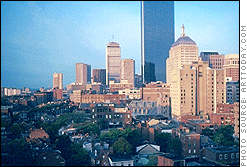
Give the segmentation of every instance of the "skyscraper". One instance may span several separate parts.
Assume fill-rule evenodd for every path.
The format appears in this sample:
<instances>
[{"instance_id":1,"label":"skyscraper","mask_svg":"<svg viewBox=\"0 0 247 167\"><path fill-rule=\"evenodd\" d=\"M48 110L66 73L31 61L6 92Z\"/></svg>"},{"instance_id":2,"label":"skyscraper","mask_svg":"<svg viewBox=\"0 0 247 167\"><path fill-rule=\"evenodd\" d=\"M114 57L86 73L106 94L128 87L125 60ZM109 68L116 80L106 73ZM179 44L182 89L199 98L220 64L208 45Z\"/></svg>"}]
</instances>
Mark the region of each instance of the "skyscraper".
<instances>
[{"instance_id":1,"label":"skyscraper","mask_svg":"<svg viewBox=\"0 0 247 167\"><path fill-rule=\"evenodd\" d=\"M121 49L118 43L113 42L109 42L106 47L106 85L109 85L109 80L114 80L116 84L117 83L120 83L120 77L121 55Z\"/></svg>"},{"instance_id":2,"label":"skyscraper","mask_svg":"<svg viewBox=\"0 0 247 167\"><path fill-rule=\"evenodd\" d=\"M54 73L53 76L53 88L63 89L63 74L61 73Z\"/></svg>"},{"instance_id":3,"label":"skyscraper","mask_svg":"<svg viewBox=\"0 0 247 167\"><path fill-rule=\"evenodd\" d=\"M167 81L166 79L167 84L171 84L172 80L172 76L176 74L178 72L176 71L182 67L182 65L190 63L193 61L198 61L198 48L196 44L189 36L185 36L185 29L183 24L182 28L181 37L177 39L177 40L174 44L173 43L169 52L169 58L167 58L166 63L166 73Z\"/></svg>"},{"instance_id":4,"label":"skyscraper","mask_svg":"<svg viewBox=\"0 0 247 167\"><path fill-rule=\"evenodd\" d=\"M81 83L85 84L87 83L91 83L91 65L89 65L82 63L76 63L76 83Z\"/></svg>"},{"instance_id":5,"label":"skyscraper","mask_svg":"<svg viewBox=\"0 0 247 167\"><path fill-rule=\"evenodd\" d=\"M239 79L239 54L227 54L229 55L225 55L225 62L223 66L226 70L226 76L227 78L231 78L232 81L238 81Z\"/></svg>"},{"instance_id":6,"label":"skyscraper","mask_svg":"<svg viewBox=\"0 0 247 167\"><path fill-rule=\"evenodd\" d=\"M99 82L105 85L106 83L106 69L93 69L93 82Z\"/></svg>"},{"instance_id":7,"label":"skyscraper","mask_svg":"<svg viewBox=\"0 0 247 167\"><path fill-rule=\"evenodd\" d=\"M128 80L128 83L132 83L134 84L135 79L134 74L135 76L135 61L132 59L125 59L121 60L121 80Z\"/></svg>"},{"instance_id":8,"label":"skyscraper","mask_svg":"<svg viewBox=\"0 0 247 167\"><path fill-rule=\"evenodd\" d=\"M149 81L146 81L145 78L156 78L157 81L161 81L166 82L166 60L169 56L169 50L171 46L174 42L174 1L142 1L141 4L141 67L142 79L143 83L149 83ZM156 74L152 74L146 71L145 63L153 63L156 70L152 70ZM146 75L155 75L155 77L145 76Z\"/></svg>"}]
</instances>

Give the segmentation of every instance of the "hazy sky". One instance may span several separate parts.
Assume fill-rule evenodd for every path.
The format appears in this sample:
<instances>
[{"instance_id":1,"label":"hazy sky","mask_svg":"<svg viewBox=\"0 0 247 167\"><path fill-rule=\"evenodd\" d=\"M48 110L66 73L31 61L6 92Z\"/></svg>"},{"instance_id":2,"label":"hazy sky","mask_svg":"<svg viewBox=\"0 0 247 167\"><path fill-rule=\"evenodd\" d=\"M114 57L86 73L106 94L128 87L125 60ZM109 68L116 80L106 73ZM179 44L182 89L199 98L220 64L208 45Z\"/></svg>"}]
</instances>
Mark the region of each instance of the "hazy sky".
<instances>
[{"instance_id":1,"label":"hazy sky","mask_svg":"<svg viewBox=\"0 0 247 167\"><path fill-rule=\"evenodd\" d=\"M85 63L91 65L91 69L105 68L105 47L108 42L114 41L120 44L122 59L127 58L131 58L135 60L135 69L136 73L140 74L141 48L141 28L140 23L141 5L141 1L49 1L40 1L36 2L32 1L1 1L1 86L8 87L22 88L23 87L36 88L52 86L52 78L54 73L63 73L63 87L75 81L75 63ZM185 27L185 34L197 43L199 49L199 53L203 51L217 51L221 54L239 53L239 1L175 1L174 5L175 9L175 40L180 37L182 23Z\"/></svg>"}]
</instances>

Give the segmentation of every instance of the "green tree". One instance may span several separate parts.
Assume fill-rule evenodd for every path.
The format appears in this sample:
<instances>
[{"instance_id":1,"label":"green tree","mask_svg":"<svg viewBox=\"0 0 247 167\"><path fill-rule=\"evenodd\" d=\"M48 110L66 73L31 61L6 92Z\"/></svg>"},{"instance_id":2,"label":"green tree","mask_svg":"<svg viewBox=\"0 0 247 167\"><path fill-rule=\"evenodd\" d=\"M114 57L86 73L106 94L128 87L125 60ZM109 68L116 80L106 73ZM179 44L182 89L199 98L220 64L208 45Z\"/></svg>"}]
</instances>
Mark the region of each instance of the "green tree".
<instances>
[{"instance_id":1,"label":"green tree","mask_svg":"<svg viewBox=\"0 0 247 167\"><path fill-rule=\"evenodd\" d=\"M8 152L8 154L4 162L6 166L32 166L34 165L34 161L33 161L31 153L31 149L29 143L26 142L25 139L15 139L7 144Z\"/></svg>"},{"instance_id":2,"label":"green tree","mask_svg":"<svg viewBox=\"0 0 247 167\"><path fill-rule=\"evenodd\" d=\"M176 139L172 138L167 142L169 143L168 146L168 152L174 153L178 155L181 155L182 151L182 146L181 142L179 138L174 138Z\"/></svg>"},{"instance_id":3,"label":"green tree","mask_svg":"<svg viewBox=\"0 0 247 167\"><path fill-rule=\"evenodd\" d=\"M23 125L19 124L15 123L17 124L13 124L11 128L11 132L12 134L15 138L19 138L21 133L24 132L24 128Z\"/></svg>"},{"instance_id":4,"label":"green tree","mask_svg":"<svg viewBox=\"0 0 247 167\"><path fill-rule=\"evenodd\" d=\"M235 144L233 135L234 133L234 128L230 125L224 125L222 126L218 129L217 129L215 134L213 136L213 142L214 140L217 144L225 146L231 146Z\"/></svg>"},{"instance_id":5,"label":"green tree","mask_svg":"<svg viewBox=\"0 0 247 167\"><path fill-rule=\"evenodd\" d=\"M172 137L170 133L155 133L154 138L154 142L155 140L156 144L160 146L162 152L166 152L168 151L168 147L169 143L172 139Z\"/></svg>"},{"instance_id":6,"label":"green tree","mask_svg":"<svg viewBox=\"0 0 247 167\"><path fill-rule=\"evenodd\" d=\"M114 141L113 148L114 153L118 154L122 154L126 153L128 154L132 153L132 149L133 147L125 138L121 137L115 142Z\"/></svg>"}]
</instances>

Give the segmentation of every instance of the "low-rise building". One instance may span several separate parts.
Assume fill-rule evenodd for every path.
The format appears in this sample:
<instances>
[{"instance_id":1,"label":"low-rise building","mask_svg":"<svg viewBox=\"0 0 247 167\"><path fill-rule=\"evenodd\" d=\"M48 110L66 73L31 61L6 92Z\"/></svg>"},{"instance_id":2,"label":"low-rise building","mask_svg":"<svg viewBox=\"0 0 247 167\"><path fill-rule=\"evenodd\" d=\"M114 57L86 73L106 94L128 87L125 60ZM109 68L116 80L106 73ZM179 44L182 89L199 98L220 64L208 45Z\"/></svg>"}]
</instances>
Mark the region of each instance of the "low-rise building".
<instances>
[{"instance_id":1,"label":"low-rise building","mask_svg":"<svg viewBox=\"0 0 247 167\"><path fill-rule=\"evenodd\" d=\"M205 150L205 158L210 161L217 162L222 163L220 164L233 165L239 165L239 148L235 147L223 146L219 146L221 147L207 147Z\"/></svg>"},{"instance_id":2,"label":"low-rise building","mask_svg":"<svg viewBox=\"0 0 247 167\"><path fill-rule=\"evenodd\" d=\"M167 154L159 155L158 158L158 165L156 166L185 166L185 159L180 156L178 156L174 154L166 153Z\"/></svg>"}]
</instances>

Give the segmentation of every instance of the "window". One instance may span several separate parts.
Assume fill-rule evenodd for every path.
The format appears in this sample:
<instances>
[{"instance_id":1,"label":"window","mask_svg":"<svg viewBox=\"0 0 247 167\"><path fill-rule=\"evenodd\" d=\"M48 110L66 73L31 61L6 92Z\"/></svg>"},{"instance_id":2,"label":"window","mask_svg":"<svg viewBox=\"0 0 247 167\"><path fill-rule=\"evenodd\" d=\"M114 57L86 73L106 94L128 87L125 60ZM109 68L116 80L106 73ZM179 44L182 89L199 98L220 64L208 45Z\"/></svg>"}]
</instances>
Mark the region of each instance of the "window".
<instances>
[{"instance_id":1,"label":"window","mask_svg":"<svg viewBox=\"0 0 247 167\"><path fill-rule=\"evenodd\" d=\"M239 158L239 153L236 153L236 158Z\"/></svg>"},{"instance_id":2,"label":"window","mask_svg":"<svg viewBox=\"0 0 247 167\"><path fill-rule=\"evenodd\" d=\"M231 159L234 159L234 153L231 154Z\"/></svg>"},{"instance_id":3,"label":"window","mask_svg":"<svg viewBox=\"0 0 247 167\"><path fill-rule=\"evenodd\" d=\"M228 159L228 154L225 154L224 157L226 159Z\"/></svg>"},{"instance_id":4,"label":"window","mask_svg":"<svg viewBox=\"0 0 247 167\"><path fill-rule=\"evenodd\" d=\"M191 153L191 152L190 148L188 152Z\"/></svg>"},{"instance_id":5,"label":"window","mask_svg":"<svg viewBox=\"0 0 247 167\"><path fill-rule=\"evenodd\" d=\"M194 148L194 153L196 153L196 150Z\"/></svg>"},{"instance_id":6,"label":"window","mask_svg":"<svg viewBox=\"0 0 247 167\"><path fill-rule=\"evenodd\" d=\"M219 160L222 160L223 159L223 155L221 153L219 156Z\"/></svg>"}]
</instances>

